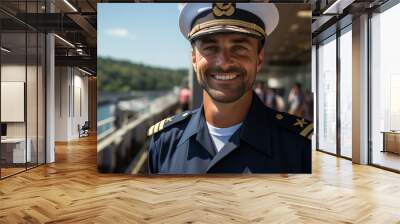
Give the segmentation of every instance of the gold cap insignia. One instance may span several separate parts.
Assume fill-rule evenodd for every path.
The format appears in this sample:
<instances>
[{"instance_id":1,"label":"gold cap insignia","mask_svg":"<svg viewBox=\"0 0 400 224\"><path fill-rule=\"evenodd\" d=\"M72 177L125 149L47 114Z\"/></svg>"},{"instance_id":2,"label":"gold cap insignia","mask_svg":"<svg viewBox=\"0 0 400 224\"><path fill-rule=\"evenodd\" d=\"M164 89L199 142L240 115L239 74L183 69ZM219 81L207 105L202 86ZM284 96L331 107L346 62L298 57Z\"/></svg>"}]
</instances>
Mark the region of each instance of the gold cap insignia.
<instances>
[{"instance_id":1,"label":"gold cap insignia","mask_svg":"<svg viewBox=\"0 0 400 224\"><path fill-rule=\"evenodd\" d=\"M235 11L235 4L233 3L214 3L213 9L213 13L214 15L219 17L224 15L229 16L233 15Z\"/></svg>"}]
</instances>

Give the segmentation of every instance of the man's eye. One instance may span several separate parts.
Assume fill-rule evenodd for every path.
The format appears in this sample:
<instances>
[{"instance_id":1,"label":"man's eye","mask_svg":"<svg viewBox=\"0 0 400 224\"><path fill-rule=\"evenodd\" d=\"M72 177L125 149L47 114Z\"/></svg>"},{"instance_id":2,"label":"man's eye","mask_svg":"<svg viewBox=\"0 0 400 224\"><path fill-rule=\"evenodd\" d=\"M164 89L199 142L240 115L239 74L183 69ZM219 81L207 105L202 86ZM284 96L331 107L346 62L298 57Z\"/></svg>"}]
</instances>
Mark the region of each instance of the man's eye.
<instances>
[{"instance_id":1,"label":"man's eye","mask_svg":"<svg viewBox=\"0 0 400 224\"><path fill-rule=\"evenodd\" d=\"M245 53L249 50L245 47L241 46L235 46L234 49L235 52L240 53Z\"/></svg>"},{"instance_id":2,"label":"man's eye","mask_svg":"<svg viewBox=\"0 0 400 224\"><path fill-rule=\"evenodd\" d=\"M218 47L214 46L207 46L209 47L204 47L203 50L209 52L216 52L218 49Z\"/></svg>"}]
</instances>

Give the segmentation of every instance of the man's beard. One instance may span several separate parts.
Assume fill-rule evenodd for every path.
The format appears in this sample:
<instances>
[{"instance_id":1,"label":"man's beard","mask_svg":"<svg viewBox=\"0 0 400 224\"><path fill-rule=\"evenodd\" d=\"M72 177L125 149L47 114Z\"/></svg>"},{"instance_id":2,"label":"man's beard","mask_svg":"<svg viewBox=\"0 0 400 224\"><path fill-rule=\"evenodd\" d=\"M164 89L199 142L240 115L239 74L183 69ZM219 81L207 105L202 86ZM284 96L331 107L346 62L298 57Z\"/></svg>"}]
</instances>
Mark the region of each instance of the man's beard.
<instances>
[{"instance_id":1,"label":"man's beard","mask_svg":"<svg viewBox=\"0 0 400 224\"><path fill-rule=\"evenodd\" d=\"M253 83L248 79L248 75L246 71L242 68L236 66L232 66L225 70L219 67L211 67L205 70L203 76L199 75L198 78L199 85L204 89L213 100L222 103L231 103L236 101L240 99L246 92L252 88ZM212 83L212 79L215 79L210 75L214 73L227 73L240 74L236 79L240 79L240 83L234 85L231 83L224 84L220 84L216 86Z\"/></svg>"}]
</instances>

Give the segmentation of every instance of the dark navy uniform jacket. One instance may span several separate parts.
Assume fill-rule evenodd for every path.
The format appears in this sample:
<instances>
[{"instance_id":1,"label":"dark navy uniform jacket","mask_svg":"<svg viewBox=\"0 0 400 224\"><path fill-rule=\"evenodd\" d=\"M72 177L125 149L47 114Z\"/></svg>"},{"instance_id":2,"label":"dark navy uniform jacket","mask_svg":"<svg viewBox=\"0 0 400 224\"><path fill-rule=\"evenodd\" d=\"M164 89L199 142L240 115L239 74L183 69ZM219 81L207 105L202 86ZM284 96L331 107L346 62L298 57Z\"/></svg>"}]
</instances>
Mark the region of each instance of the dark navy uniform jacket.
<instances>
[{"instance_id":1,"label":"dark navy uniform jacket","mask_svg":"<svg viewBox=\"0 0 400 224\"><path fill-rule=\"evenodd\" d=\"M218 152L217 151L208 130L204 115L203 106L196 110L165 119L152 126L149 130L148 135L152 135L149 151L149 169L151 173L168 174L193 174L216 173L311 173L311 135L313 131L313 124L295 116L273 110L265 106L254 92L252 103L248 113L240 128L234 133L227 144Z\"/></svg>"}]
</instances>

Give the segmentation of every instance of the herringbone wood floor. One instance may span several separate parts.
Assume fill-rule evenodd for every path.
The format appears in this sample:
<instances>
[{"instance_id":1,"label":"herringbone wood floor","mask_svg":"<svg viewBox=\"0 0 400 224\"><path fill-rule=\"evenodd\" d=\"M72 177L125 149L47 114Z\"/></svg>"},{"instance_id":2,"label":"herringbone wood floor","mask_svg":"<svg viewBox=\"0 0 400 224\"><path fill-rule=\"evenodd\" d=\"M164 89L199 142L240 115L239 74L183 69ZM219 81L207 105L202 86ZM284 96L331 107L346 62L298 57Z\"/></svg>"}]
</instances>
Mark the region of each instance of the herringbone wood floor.
<instances>
[{"instance_id":1,"label":"herringbone wood floor","mask_svg":"<svg viewBox=\"0 0 400 224\"><path fill-rule=\"evenodd\" d=\"M0 223L178 223L386 223L400 223L400 175L368 166L351 165L351 162L318 152L313 153L313 175L290 175L286 177L278 175L229 176L185 177L136 177L124 175L96 174L96 142L94 136L67 144L58 144L56 148L56 163L40 167L7 179L0 181Z\"/></svg>"}]
</instances>

